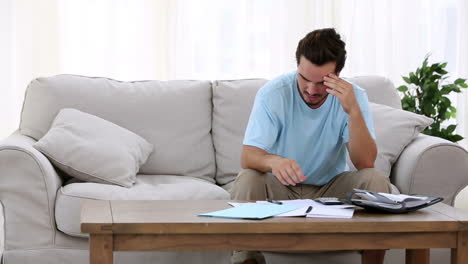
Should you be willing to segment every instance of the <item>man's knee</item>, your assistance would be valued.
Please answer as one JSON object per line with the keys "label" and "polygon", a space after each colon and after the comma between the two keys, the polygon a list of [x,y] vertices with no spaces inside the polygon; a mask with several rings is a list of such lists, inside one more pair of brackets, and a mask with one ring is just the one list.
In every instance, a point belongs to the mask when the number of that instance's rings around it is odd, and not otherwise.
{"label": "man's knee", "polygon": [[380,171],[374,168],[367,168],[357,171],[357,177],[361,178],[365,181],[370,181],[375,179],[377,180],[381,180],[386,178]]}
{"label": "man's knee", "polygon": [[264,184],[265,180],[264,173],[251,169],[242,169],[237,176],[235,181],[235,185],[240,185],[247,186],[260,184]]}
{"label": "man's knee", "polygon": [[359,181],[364,182],[372,189],[373,188],[377,188],[374,190],[370,190],[373,191],[390,192],[390,183],[388,177],[387,177],[380,171],[374,168],[364,168],[366,169],[359,170],[357,174],[357,177],[359,177]]}
{"label": "man's knee", "polygon": [[264,173],[251,169],[242,169],[239,173],[235,180],[233,185],[231,191],[230,191],[232,199],[251,199],[259,195],[262,197],[264,196],[265,188],[265,177]]}

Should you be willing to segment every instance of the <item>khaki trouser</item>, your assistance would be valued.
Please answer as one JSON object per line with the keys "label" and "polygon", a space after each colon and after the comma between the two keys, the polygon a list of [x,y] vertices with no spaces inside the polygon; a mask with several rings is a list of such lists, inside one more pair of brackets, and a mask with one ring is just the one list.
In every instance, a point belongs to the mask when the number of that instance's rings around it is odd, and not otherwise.
{"label": "khaki trouser", "polygon": [[262,200],[271,199],[278,200],[301,199],[313,199],[319,197],[332,197],[345,198],[347,193],[353,190],[353,188],[379,192],[386,192],[391,193],[390,181],[376,169],[369,168],[356,171],[350,171],[341,173],[328,183],[322,186],[316,186],[305,184],[298,184],[295,186],[287,186],[278,181],[276,177],[270,173],[263,173],[250,169],[244,169],[238,175],[231,190],[231,198],[235,200]]}
{"label": "khaki trouser", "polygon": [[[378,192],[382,192],[391,193],[391,186],[388,178],[383,175],[376,169],[369,168],[356,171],[350,171],[341,173],[328,183],[322,186],[316,186],[304,184],[298,184],[295,186],[287,186],[278,181],[276,177],[270,173],[262,173],[258,171],[250,169],[244,169],[238,175],[231,190],[231,198],[235,200],[265,200],[270,199],[279,200],[302,199],[312,199],[320,197],[332,197],[345,198],[347,193],[351,191],[355,188]],[[237,251],[232,255],[231,263],[241,263],[247,259],[256,259],[258,263],[264,263],[262,255],[258,252]]]}

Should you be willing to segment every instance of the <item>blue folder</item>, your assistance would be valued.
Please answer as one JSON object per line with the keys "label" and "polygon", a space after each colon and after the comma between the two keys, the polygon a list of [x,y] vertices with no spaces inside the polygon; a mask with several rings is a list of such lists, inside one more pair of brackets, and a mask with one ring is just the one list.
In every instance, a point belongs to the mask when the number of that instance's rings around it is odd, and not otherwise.
{"label": "blue folder", "polygon": [[252,204],[248,203],[250,204],[241,205],[231,208],[223,210],[201,214],[198,216],[217,217],[223,218],[246,219],[262,219],[270,217],[287,212],[301,208],[301,206],[288,205],[268,204]]}

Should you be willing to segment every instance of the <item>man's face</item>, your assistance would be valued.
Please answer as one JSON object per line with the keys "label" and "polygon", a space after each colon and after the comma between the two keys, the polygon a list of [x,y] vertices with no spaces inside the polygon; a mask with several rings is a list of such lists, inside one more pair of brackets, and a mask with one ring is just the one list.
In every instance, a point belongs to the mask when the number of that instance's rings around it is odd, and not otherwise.
{"label": "man's face", "polygon": [[327,63],[321,66],[318,66],[312,63],[303,56],[302,56],[299,63],[297,73],[298,85],[301,96],[305,102],[308,106],[314,109],[319,108],[325,101],[328,95],[326,90],[328,87],[323,84],[323,77],[328,75],[330,73],[334,73],[338,76],[340,73],[335,73],[336,63],[332,62]]}

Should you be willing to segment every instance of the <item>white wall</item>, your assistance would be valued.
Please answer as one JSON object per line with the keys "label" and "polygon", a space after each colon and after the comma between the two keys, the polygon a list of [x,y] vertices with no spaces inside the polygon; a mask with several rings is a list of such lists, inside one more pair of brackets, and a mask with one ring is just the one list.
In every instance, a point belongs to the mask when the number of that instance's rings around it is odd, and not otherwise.
{"label": "white wall", "polygon": [[11,28],[12,20],[11,13],[12,3],[8,0],[0,0],[0,81],[0,108],[2,119],[0,119],[1,124],[0,127],[0,138],[3,138],[14,130],[14,125],[17,114],[13,112],[13,104],[11,100],[12,95],[12,91],[11,87],[12,83],[12,70],[11,66],[12,58],[11,52],[12,48],[12,26]]}

